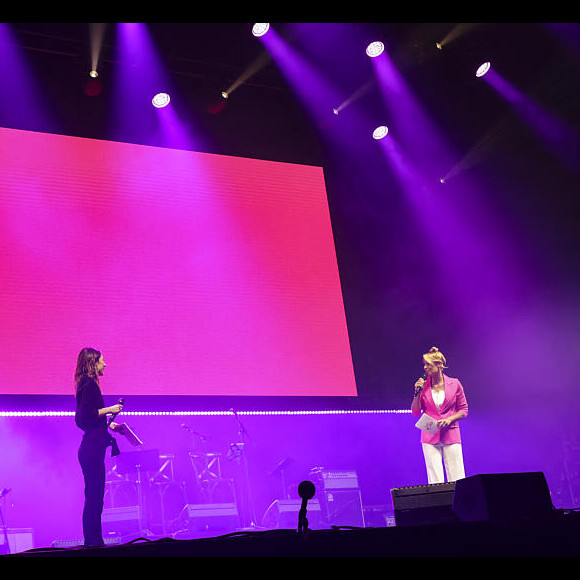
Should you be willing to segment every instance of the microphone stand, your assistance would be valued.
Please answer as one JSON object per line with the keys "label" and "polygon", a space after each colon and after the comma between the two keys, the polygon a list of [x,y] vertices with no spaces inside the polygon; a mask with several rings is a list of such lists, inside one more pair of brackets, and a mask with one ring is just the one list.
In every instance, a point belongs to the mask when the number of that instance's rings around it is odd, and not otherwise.
{"label": "microphone stand", "polygon": [[307,480],[305,480],[298,485],[298,492],[301,498],[302,498],[301,507],[299,511],[298,528],[298,534],[304,539],[308,532],[307,506],[308,500],[315,496],[315,487],[313,483]]}
{"label": "microphone stand", "polygon": [[[241,444],[238,447],[238,451],[242,461],[243,475],[243,480],[245,483],[245,497],[249,511],[250,523],[248,527],[253,528],[257,528],[255,510],[252,492],[250,488],[249,471],[246,452],[246,438],[248,434],[237,413],[233,408],[231,411],[234,415],[238,423],[238,434],[241,440]],[[247,512],[244,516],[248,516]]]}

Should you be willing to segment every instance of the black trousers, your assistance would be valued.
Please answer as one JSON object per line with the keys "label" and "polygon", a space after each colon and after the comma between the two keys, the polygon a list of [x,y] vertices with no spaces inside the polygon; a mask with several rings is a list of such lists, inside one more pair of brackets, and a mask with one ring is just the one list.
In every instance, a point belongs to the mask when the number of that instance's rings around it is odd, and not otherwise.
{"label": "black trousers", "polygon": [[104,501],[106,471],[105,466],[105,455],[107,447],[107,441],[102,437],[86,434],[83,438],[78,451],[78,457],[84,479],[84,504],[82,516],[82,522],[84,541],[84,546],[100,546],[104,545],[101,519]]}

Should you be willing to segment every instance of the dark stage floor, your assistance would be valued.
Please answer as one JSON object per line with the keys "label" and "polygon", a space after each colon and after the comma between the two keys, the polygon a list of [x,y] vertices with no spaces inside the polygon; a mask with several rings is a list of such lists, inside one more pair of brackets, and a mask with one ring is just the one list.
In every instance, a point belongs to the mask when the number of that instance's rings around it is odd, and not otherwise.
{"label": "dark stage floor", "polygon": [[289,528],[259,532],[240,532],[216,537],[185,540],[162,538],[156,540],[140,539],[124,544],[95,548],[78,547],[57,549],[53,548],[39,549],[4,556],[4,558],[89,557],[338,557],[576,557],[579,552],[577,539],[580,531],[580,515],[576,512],[556,511],[548,517],[505,521],[470,522],[350,529],[309,530],[305,535]]}

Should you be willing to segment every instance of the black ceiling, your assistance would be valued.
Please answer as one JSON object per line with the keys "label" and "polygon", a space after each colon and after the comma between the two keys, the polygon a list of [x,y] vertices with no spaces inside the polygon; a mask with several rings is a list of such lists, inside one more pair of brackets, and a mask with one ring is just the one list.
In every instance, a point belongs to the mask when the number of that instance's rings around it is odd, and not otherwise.
{"label": "black ceiling", "polygon": [[[489,59],[517,86],[560,113],[576,127],[580,121],[577,95],[580,77],[577,56],[545,23],[494,23],[472,24],[442,23],[352,23],[346,28],[353,33],[328,46],[319,41],[319,53],[303,54],[320,65],[346,99],[369,80],[373,74],[364,52],[364,43],[375,38],[383,40],[394,60],[431,111],[461,147],[469,148],[495,119],[506,111],[505,104],[478,86],[472,72],[478,62]],[[251,36],[251,23],[176,23],[159,22],[147,24],[164,63],[193,113],[203,120],[209,133],[215,135],[213,147],[225,153],[287,158],[292,161],[321,163],[317,129],[304,114],[304,109],[275,62],[268,61],[242,84],[220,115],[210,115],[207,110],[218,98],[219,92],[239,77],[265,52],[259,40]],[[34,67],[39,82],[58,111],[63,132],[92,137],[106,137],[105,124],[107,90],[115,65],[115,24],[106,24],[99,66],[104,89],[99,98],[88,99],[82,90],[90,64],[90,27],[88,23],[11,23],[17,41]],[[284,23],[272,23],[273,27],[291,44],[302,50],[296,28]],[[377,89],[368,92],[359,104],[369,112],[375,107],[377,120],[382,112]],[[441,50],[436,49],[435,43],[455,33],[456,37]],[[333,26],[318,23],[311,31],[323,31]],[[253,128],[250,137],[242,137],[249,126]]]}
{"label": "black ceiling", "polygon": [[[447,336],[450,344],[461,343],[461,332],[450,324],[446,312],[437,312],[437,291],[425,288],[422,267],[430,258],[415,242],[405,211],[370,174],[388,170],[375,159],[366,127],[350,140],[358,156],[369,151],[362,165],[347,157],[333,158],[332,145],[325,140],[325,125],[314,122],[275,62],[271,61],[249,78],[232,96],[221,113],[209,111],[221,91],[242,74],[264,52],[260,42],[250,34],[251,23],[160,23],[149,24],[150,32],[188,110],[208,135],[207,148],[210,152],[320,165],[324,165],[358,386],[363,392],[400,390],[390,399],[405,405],[409,395],[403,387],[417,365],[417,352],[433,336]],[[319,65],[346,98],[370,80],[373,71],[364,53],[365,41],[382,39],[396,64],[460,156],[467,153],[488,137],[480,161],[471,171],[487,186],[490,206],[505,213],[514,224],[513,235],[530,248],[529,267],[538,269],[538,292],[557,295],[558,284],[576,288],[578,273],[572,262],[580,249],[575,206],[579,188],[578,168],[567,168],[532,132],[505,101],[474,77],[474,69],[483,60],[490,60],[511,83],[545,109],[557,114],[573,132],[580,133],[580,24],[555,26],[539,23],[365,23],[339,24],[349,33],[329,44],[322,38],[311,53],[293,25],[273,23],[273,27],[304,56]],[[12,23],[16,41],[30,61],[57,124],[52,131],[84,137],[108,138],[109,83],[115,69],[115,26],[108,24],[101,56],[102,94],[90,98],[83,91],[90,65],[89,23]],[[355,103],[368,117],[383,121],[384,109],[376,86]],[[36,130],[33,120],[14,124],[3,109],[0,113],[0,125]],[[457,31],[458,36],[441,51],[434,44]],[[390,352],[398,362],[396,370],[384,352]],[[403,341],[399,332],[417,329]],[[315,27],[331,32],[332,24],[319,25]]]}

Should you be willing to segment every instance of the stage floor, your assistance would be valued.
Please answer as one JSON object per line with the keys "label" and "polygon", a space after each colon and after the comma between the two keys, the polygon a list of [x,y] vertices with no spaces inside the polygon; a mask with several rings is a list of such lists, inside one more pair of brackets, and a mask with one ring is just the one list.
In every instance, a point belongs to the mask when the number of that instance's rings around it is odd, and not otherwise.
{"label": "stage floor", "polygon": [[306,557],[541,557],[577,557],[580,552],[577,541],[580,530],[580,515],[574,511],[565,512],[558,510],[548,517],[505,521],[468,522],[375,528],[308,530],[305,535],[291,529],[259,531],[242,531],[217,537],[180,540],[171,538],[139,539],[123,544],[94,548],[77,547],[37,549],[4,556],[4,558],[89,557]]}

